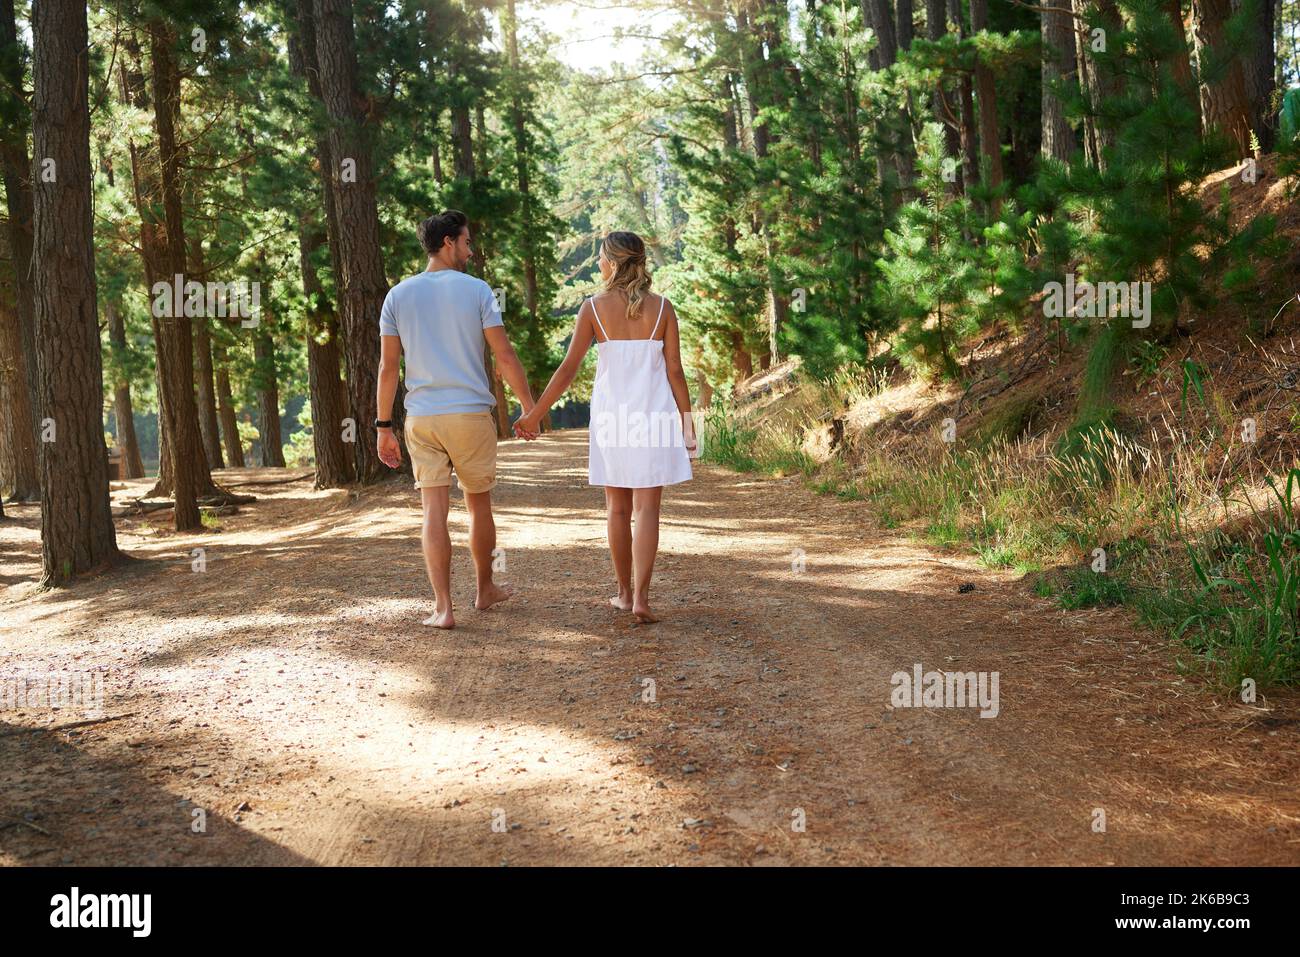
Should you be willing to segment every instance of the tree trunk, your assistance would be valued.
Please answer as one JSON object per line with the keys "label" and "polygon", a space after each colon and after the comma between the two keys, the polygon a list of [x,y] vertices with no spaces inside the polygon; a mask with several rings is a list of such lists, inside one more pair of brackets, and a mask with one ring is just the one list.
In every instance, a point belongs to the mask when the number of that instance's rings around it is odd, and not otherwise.
{"label": "tree trunk", "polygon": [[[223,469],[225,465],[222,454],[215,398],[211,343],[210,318],[205,315],[194,318],[194,345],[197,405],[201,442],[210,469]],[[204,283],[207,278],[201,238],[195,236],[190,239],[191,261],[191,277]]]}
{"label": "tree trunk", "polygon": [[[173,308],[172,315],[154,316],[161,384],[160,404],[160,432],[165,429],[174,507],[174,527],[178,532],[202,528],[197,498],[216,492],[201,441],[197,407],[194,396],[194,349],[190,320]],[[162,236],[158,274],[149,282],[151,288],[158,279],[173,281],[186,274],[186,257],[176,129],[181,103],[180,76],[174,53],[175,34],[170,26],[156,20],[149,23],[153,101],[163,213]],[[167,491],[159,487],[154,494]]]}
{"label": "tree trunk", "polygon": [[[751,23],[742,7],[740,12],[742,67],[755,155],[760,167],[765,166],[772,138],[766,119],[759,116],[762,109],[778,105],[772,86],[777,71],[764,62],[757,29],[750,31]],[[777,272],[775,244],[769,214],[760,208],[759,219],[763,241],[766,270],[766,292],[768,319],[768,360],[773,364],[780,361],[779,337],[788,315],[788,300],[783,291],[784,282]],[[779,23],[765,29],[779,32]]]}
{"label": "tree trunk", "polygon": [[39,420],[44,417],[38,402],[35,379],[36,355],[32,272],[33,222],[32,166],[27,152],[28,106],[21,100],[25,67],[22,44],[17,33],[13,0],[0,0],[0,80],[9,87],[0,96],[6,103],[7,121],[0,125],[0,171],[4,182],[8,215],[8,229],[15,280],[15,296],[20,347],[22,380],[21,385],[27,391],[26,412],[31,435],[18,454],[31,457],[22,463],[23,480],[21,499],[35,501],[39,496],[36,459]]}
{"label": "tree trunk", "polygon": [[1198,130],[1203,125],[1199,105],[1199,98],[1197,94],[1191,68],[1190,50],[1188,46],[1182,11],[1182,0],[1160,0],[1175,32],[1178,44],[1171,59],[1171,66],[1174,79],[1183,91],[1188,95],[1190,104],[1197,110]]}
{"label": "tree trunk", "polygon": [[42,586],[67,585],[76,575],[120,561],[111,512],[102,416],[103,376],[97,315],[92,226],[92,183],[89,140],[87,7],[81,0],[39,0],[33,7],[33,139],[35,156],[52,162],[56,179],[35,193],[33,215],[33,254],[37,405],[55,425],[53,440],[40,443],[42,506]]}
{"label": "tree trunk", "polygon": [[[133,418],[133,407],[129,381],[122,375],[114,383],[114,411],[117,428],[117,440],[122,453],[124,477],[129,479],[142,478],[145,473]],[[109,301],[106,305],[106,309],[111,347],[120,356],[125,356],[128,350],[123,319],[116,303]]]}
{"label": "tree trunk", "polygon": [[30,381],[23,351],[21,323],[16,287],[8,287],[4,299],[0,304],[0,487],[8,487],[13,498],[20,501],[38,501],[40,497],[40,474],[37,451],[36,432],[32,411]]}
{"label": "tree trunk", "polygon": [[498,433],[498,439],[509,438],[512,433],[509,417],[509,405],[505,390],[505,386],[501,376],[496,373],[492,359],[489,353],[486,360],[496,402],[495,411]]}
{"label": "tree trunk", "polygon": [[320,232],[310,233],[305,218],[300,220],[299,235],[300,268],[307,307],[306,328],[316,488],[339,488],[352,480],[351,464],[342,435],[346,413],[346,393],[340,370],[336,320],[329,303],[325,301],[323,288],[312,258],[312,253],[326,241]]}
{"label": "tree trunk", "polygon": [[[1276,16],[1276,0],[1257,0],[1257,14],[1252,32],[1251,52],[1243,66],[1246,94],[1251,110],[1251,122],[1263,152],[1270,152],[1274,148],[1277,132],[1277,110],[1273,108],[1272,98],[1276,87],[1276,65],[1274,32]],[[1241,0],[1232,0],[1234,12],[1240,8]]]}
{"label": "tree trunk", "polygon": [[237,416],[233,404],[227,357],[225,347],[218,343],[214,352],[214,361],[217,399],[220,424],[225,446],[226,458],[231,468],[245,468],[245,461],[238,430]]}
{"label": "tree trunk", "polygon": [[1193,0],[1195,45],[1201,77],[1200,96],[1202,116],[1206,130],[1217,129],[1234,142],[1242,159],[1250,154],[1250,138],[1253,117],[1247,94],[1242,59],[1234,56],[1222,69],[1222,74],[1207,78],[1211,52],[1224,56],[1226,41],[1225,23],[1232,13],[1230,0]]}
{"label": "tree trunk", "polygon": [[897,57],[897,43],[894,20],[889,4],[889,0],[866,0],[865,6],[871,11],[869,24],[876,33],[878,44],[879,69],[884,69],[894,65]]}
{"label": "tree trunk", "polygon": [[696,368],[696,395],[694,409],[703,410],[710,407],[714,391],[705,374],[702,366]]}
{"label": "tree trunk", "polygon": [[[963,181],[966,191],[978,181],[979,162],[976,142],[977,138],[973,97],[973,87],[971,75],[963,71],[959,79],[957,92],[960,114],[959,138],[963,171]],[[960,0],[948,0],[948,18],[957,26],[959,38],[966,38],[969,34],[962,16]]]}
{"label": "tree trunk", "polygon": [[254,344],[256,366],[255,387],[258,399],[258,426],[261,450],[261,466],[285,468],[279,404],[278,382],[275,345],[265,320],[260,326]]}
{"label": "tree trunk", "polygon": [[[520,254],[523,260],[525,305],[529,318],[530,328],[537,330],[540,324],[538,312],[539,287],[537,274],[534,200],[529,173],[530,145],[527,133],[524,109],[518,90],[521,82],[517,32],[516,0],[507,0],[502,28],[506,38],[508,63],[512,72],[513,90],[510,105],[510,118],[514,140],[516,167],[516,186],[521,199],[520,230],[523,245]],[[549,411],[541,419],[539,425],[543,431],[551,431],[551,419]],[[529,383],[535,395],[539,395],[546,383]],[[653,248],[658,251],[658,243]]]}
{"label": "tree trunk", "polygon": [[[998,119],[995,86],[992,71],[984,62],[978,61],[974,68],[975,91],[978,99],[980,144],[989,185],[994,188],[1003,182],[1003,170],[1000,140],[1000,124]],[[971,27],[974,34],[988,29],[988,0],[970,0]],[[994,210],[999,205],[995,201]]]}
{"label": "tree trunk", "polygon": [[896,14],[897,28],[896,33],[898,51],[905,51],[910,48],[914,35],[914,5],[913,0],[896,0]]}
{"label": "tree trunk", "polygon": [[[933,97],[932,111],[937,121],[941,123],[944,130],[946,155],[955,161],[961,156],[960,123],[956,103],[950,92],[945,89],[944,81],[941,75],[936,84]],[[927,40],[939,41],[947,32],[946,0],[926,0]],[[951,188],[951,192],[956,193],[964,189],[961,177],[957,177]]]}
{"label": "tree trunk", "polygon": [[445,178],[441,153],[441,139],[442,133],[440,121],[441,109],[436,109],[433,114],[432,125],[432,149],[431,153],[434,181],[439,187],[445,184]]}
{"label": "tree trunk", "polygon": [[743,337],[740,331],[733,329],[730,334],[731,338],[733,366],[735,370],[737,383],[742,382],[751,377],[754,373],[752,359],[749,352],[745,347]]}
{"label": "tree trunk", "polygon": [[1085,145],[1089,159],[1097,169],[1105,169],[1105,153],[1115,142],[1115,131],[1108,123],[1099,121],[1098,114],[1101,104],[1118,93],[1119,81],[1110,63],[1101,64],[1098,59],[1104,53],[1093,50],[1094,40],[1092,29],[1084,17],[1089,15],[1093,24],[1103,30],[1105,43],[1110,44],[1119,36],[1123,25],[1115,0],[1073,0],[1076,16],[1076,47],[1079,77],[1089,105],[1085,120]]}
{"label": "tree trunk", "polygon": [[1067,162],[1076,148],[1075,135],[1065,116],[1062,100],[1054,88],[1058,84],[1067,84],[1077,71],[1074,29],[1070,12],[1059,6],[1047,6],[1041,12],[1041,152],[1043,156],[1062,162]]}
{"label": "tree trunk", "polygon": [[[302,238],[306,227],[300,225],[300,264],[310,305],[315,292],[315,311],[309,304],[308,332],[309,380],[313,413],[313,437],[316,459],[316,488],[336,487],[355,480],[355,460],[342,443],[342,433],[350,409],[348,385],[342,369],[344,354],[339,341],[340,327],[336,303],[324,302],[323,287],[309,255],[303,260]],[[310,95],[318,101],[322,98],[316,49],[316,31],[312,0],[297,0],[299,44],[291,50],[291,67],[305,79]],[[326,237],[336,289],[341,270],[339,259],[339,229],[336,212],[337,204],[329,171],[333,169],[328,136],[322,132],[315,137],[315,152],[320,174],[322,203],[325,214]],[[353,438],[370,424],[353,420]],[[316,239],[309,236],[309,247],[315,248]],[[395,406],[394,419],[398,418],[399,409]]]}
{"label": "tree trunk", "polygon": [[353,16],[350,0],[314,0],[316,52],[322,97],[329,117],[330,178],[336,200],[337,234],[330,237],[338,252],[341,324],[347,364],[350,413],[357,427],[354,457],[357,480],[365,484],[375,481],[381,473],[374,427],[380,339],[377,320],[388,288],[383,264],[371,150],[376,131],[368,130],[362,106],[366,102],[358,83]]}

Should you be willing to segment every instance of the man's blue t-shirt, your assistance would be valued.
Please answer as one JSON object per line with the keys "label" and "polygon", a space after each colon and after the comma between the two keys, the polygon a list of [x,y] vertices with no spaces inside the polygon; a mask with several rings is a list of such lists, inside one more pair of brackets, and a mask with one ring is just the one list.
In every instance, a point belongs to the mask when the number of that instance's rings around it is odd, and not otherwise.
{"label": "man's blue t-shirt", "polygon": [[504,324],[491,288],[482,280],[452,269],[420,273],[404,280],[390,290],[381,309],[380,332],[383,336],[399,336],[405,358],[406,414],[416,416],[489,411],[496,403],[484,365],[485,329]]}

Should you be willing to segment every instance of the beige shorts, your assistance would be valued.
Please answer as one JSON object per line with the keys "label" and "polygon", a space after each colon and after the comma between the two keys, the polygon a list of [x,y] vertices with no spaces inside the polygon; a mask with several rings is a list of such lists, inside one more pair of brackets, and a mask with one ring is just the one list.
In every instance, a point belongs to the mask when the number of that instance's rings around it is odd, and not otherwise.
{"label": "beige shorts", "polygon": [[406,417],[404,435],[412,462],[416,488],[449,487],[453,468],[463,490],[470,493],[489,492],[496,484],[497,435],[496,422],[493,412],[459,413]]}

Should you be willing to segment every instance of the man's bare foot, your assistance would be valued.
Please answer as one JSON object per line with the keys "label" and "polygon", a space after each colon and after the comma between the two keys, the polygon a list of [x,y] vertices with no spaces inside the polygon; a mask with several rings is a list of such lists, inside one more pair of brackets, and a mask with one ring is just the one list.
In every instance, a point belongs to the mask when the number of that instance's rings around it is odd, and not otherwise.
{"label": "man's bare foot", "polygon": [[609,603],[618,610],[627,611],[632,610],[633,603],[629,593],[621,591],[618,595],[614,596],[609,599]]}
{"label": "man's bare foot", "polygon": [[435,612],[435,614],[422,622],[425,625],[443,629],[451,629],[455,627],[454,617],[451,608],[443,612]]}
{"label": "man's bare foot", "polygon": [[659,622],[661,619],[651,611],[647,601],[643,600],[634,601],[632,609],[634,616],[639,623],[646,624]]}
{"label": "man's bare foot", "polygon": [[511,597],[513,590],[510,585],[502,585],[492,584],[486,589],[480,589],[474,603],[475,609],[484,610]]}

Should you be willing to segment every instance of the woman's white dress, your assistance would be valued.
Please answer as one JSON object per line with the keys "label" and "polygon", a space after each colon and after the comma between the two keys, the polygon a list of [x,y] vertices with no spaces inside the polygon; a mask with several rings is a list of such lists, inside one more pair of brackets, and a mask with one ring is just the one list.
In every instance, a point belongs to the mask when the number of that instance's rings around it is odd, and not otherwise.
{"label": "woman's white dress", "polygon": [[675,484],[692,479],[690,457],[684,443],[681,418],[667,376],[662,340],[655,338],[662,317],[663,297],[653,331],[648,339],[610,340],[603,326],[593,298],[590,302],[601,334],[597,342],[597,366],[590,407],[589,484],[625,488],[649,488]]}

